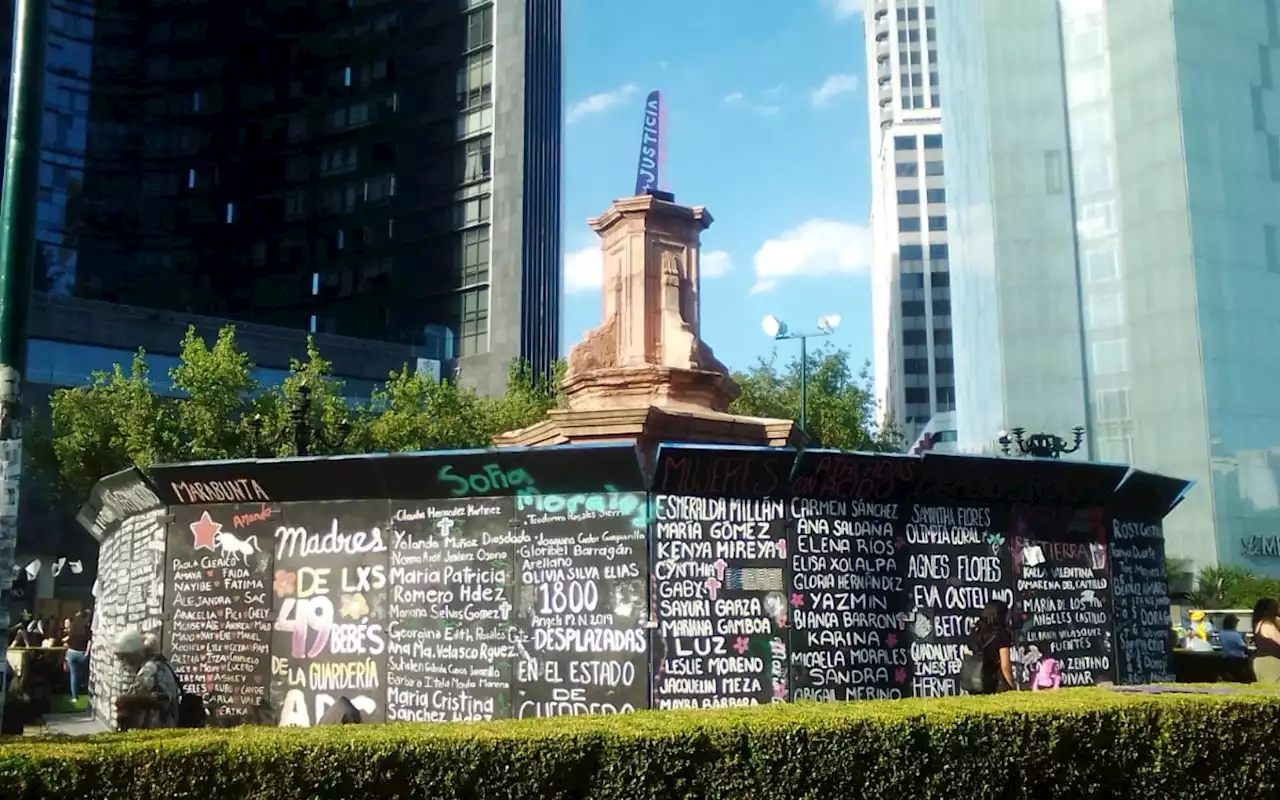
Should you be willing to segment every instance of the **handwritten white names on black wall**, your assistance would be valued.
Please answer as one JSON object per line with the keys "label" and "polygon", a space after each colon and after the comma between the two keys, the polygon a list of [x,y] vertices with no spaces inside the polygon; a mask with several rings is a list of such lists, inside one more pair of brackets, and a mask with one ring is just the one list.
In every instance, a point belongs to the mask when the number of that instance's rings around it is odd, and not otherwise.
{"label": "handwritten white names on black wall", "polygon": [[[1051,657],[1058,662],[1063,686],[1091,685],[1110,678],[1112,669],[1111,652],[1112,620],[1105,540],[1100,519],[1081,513],[1070,523],[1075,532],[1069,535],[1052,517],[1039,523],[1038,538],[1015,536],[1011,553],[1017,572],[1015,590],[1021,679],[1030,682],[1042,657]],[[1078,537],[1083,533],[1094,540],[1064,541],[1069,536]],[[1045,524],[1053,525],[1050,530],[1042,530]]]}
{"label": "handwritten white names on black wall", "polygon": [[522,625],[517,680],[517,717],[623,713],[645,707],[648,694],[649,641],[645,601],[647,551],[644,519],[645,495],[637,493],[605,493],[570,497],[536,495],[517,497],[519,614]]}
{"label": "handwritten white names on black wall", "polygon": [[1170,659],[1170,631],[1172,623],[1162,527],[1158,524],[1116,519],[1111,523],[1112,587],[1118,668],[1117,682],[1130,684],[1174,681]]}
{"label": "handwritten white names on black wall", "polygon": [[782,500],[658,495],[655,499],[656,513],[653,566],[653,586],[661,648],[655,653],[654,708],[738,706],[785,701],[788,697],[786,580],[786,503]]}
{"label": "handwritten white names on black wall", "polygon": [[790,501],[793,521],[790,604],[792,608],[791,657],[793,668],[792,699],[843,700],[901,697],[910,691],[909,647],[904,633],[906,595],[899,552],[906,545],[895,526],[899,514],[897,502],[836,501],[795,498]]}
{"label": "handwritten white names on black wall", "polygon": [[345,697],[360,711],[364,721],[383,721],[386,695],[385,675],[387,638],[387,503],[381,502],[286,504],[283,523],[275,528],[275,612],[272,665],[273,695],[279,697],[281,725],[306,727],[316,724],[337,699]]}
{"label": "handwritten white names on black wall", "polygon": [[240,529],[233,524],[240,510],[234,506],[213,506],[200,509],[179,511],[169,538],[170,628],[167,644],[170,658],[187,691],[205,696],[220,714],[237,715],[259,706],[267,697],[272,609],[270,578],[271,560],[271,528],[268,524]]}
{"label": "handwritten white names on black wall", "polygon": [[902,533],[907,551],[906,581],[909,587],[911,647],[913,670],[912,686],[915,697],[932,697],[960,694],[959,674],[965,651],[964,645],[981,609],[990,601],[999,599],[1011,607],[1013,598],[1004,535],[992,529],[993,515],[990,507],[927,505],[912,506]]}
{"label": "handwritten white names on black wall", "polygon": [[393,503],[390,562],[390,611],[387,714],[388,721],[446,721],[487,720],[510,716],[510,682],[515,649],[512,626],[512,549],[517,538],[508,531],[511,501],[483,498],[469,501],[433,501]]}

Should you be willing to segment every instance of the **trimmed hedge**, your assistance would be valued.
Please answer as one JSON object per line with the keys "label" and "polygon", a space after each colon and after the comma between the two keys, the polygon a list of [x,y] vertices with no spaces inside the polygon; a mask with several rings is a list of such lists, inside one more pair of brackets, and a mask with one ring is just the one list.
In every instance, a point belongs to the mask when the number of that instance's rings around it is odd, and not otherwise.
{"label": "trimmed hedge", "polygon": [[1274,732],[1280,729],[1280,695],[1251,692],[1227,695],[1131,695],[1096,689],[951,699],[780,704],[755,709],[638,713],[624,716],[445,725],[341,726],[309,730],[253,728],[111,734],[79,739],[9,739],[0,745],[0,798],[267,800],[407,798],[654,800],[661,798],[787,799],[794,798],[1073,798],[1227,798],[1280,796],[1280,760],[1274,753]]}

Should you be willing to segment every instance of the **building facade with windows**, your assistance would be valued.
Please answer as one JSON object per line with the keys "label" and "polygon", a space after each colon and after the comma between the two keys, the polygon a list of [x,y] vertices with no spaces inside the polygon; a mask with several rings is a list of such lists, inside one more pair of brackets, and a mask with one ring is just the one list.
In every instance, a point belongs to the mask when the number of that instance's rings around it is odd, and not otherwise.
{"label": "building facade with windows", "polygon": [[[25,394],[28,412],[47,405],[48,396],[62,388],[84,386],[95,371],[110,372],[117,363],[127,367],[139,348],[145,349],[156,392],[170,394],[168,371],[177,364],[181,341],[189,326],[211,343],[226,320],[36,293],[31,306]],[[79,576],[64,572],[57,582],[59,596],[88,598],[95,571],[97,545],[74,520],[79,505],[64,507],[50,500],[37,480],[23,482],[20,498],[17,563],[24,564],[37,557],[50,564],[59,557],[83,561],[88,568]],[[424,348],[317,333],[315,340],[322,355],[331,362],[334,377],[342,382],[345,395],[351,402],[368,403],[376,387],[385,383],[389,372],[406,368],[439,377],[440,363],[428,357]],[[280,385],[289,374],[291,360],[306,358],[307,331],[240,322],[236,330],[238,344],[256,366],[254,376],[263,386]]]}
{"label": "building facade with windows", "polygon": [[1280,576],[1280,358],[1280,311],[1274,301],[1280,280],[1280,1],[1238,0],[1229,10],[1194,0],[976,0],[939,6],[940,62],[951,88],[966,101],[948,108],[947,136],[960,446],[971,451],[990,447],[1001,429],[1018,426],[1065,436],[1075,424],[1088,429],[1087,456],[1196,480],[1197,484],[1165,523],[1170,553],[1204,565],[1222,562]]}
{"label": "building facade with windows", "polygon": [[54,0],[51,4],[40,208],[41,259],[36,288],[59,294],[423,347],[484,392],[501,392],[510,360],[522,356],[545,372],[560,352],[561,0],[264,0],[252,3],[175,3],[170,0]]}
{"label": "building facade with windows", "polygon": [[871,0],[865,15],[869,75],[876,75],[876,91],[869,92],[872,175],[872,256],[874,377],[881,422],[891,418],[908,443],[914,441],[933,417],[955,410],[955,382],[951,334],[947,206],[934,0]]}

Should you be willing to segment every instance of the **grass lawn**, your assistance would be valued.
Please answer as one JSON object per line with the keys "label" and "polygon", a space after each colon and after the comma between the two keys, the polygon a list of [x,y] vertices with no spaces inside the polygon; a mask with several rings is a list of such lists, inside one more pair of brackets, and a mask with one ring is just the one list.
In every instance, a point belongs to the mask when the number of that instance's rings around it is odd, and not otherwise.
{"label": "grass lawn", "polygon": [[49,713],[54,714],[62,714],[82,712],[88,710],[88,698],[85,696],[81,696],[73,703],[69,695],[55,695],[50,698],[50,706]]}

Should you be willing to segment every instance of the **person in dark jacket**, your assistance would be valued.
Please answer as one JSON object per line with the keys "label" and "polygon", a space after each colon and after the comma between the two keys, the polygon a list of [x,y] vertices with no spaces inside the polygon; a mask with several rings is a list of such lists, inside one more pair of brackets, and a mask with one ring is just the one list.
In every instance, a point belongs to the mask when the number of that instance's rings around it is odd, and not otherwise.
{"label": "person in dark jacket", "polygon": [[993,600],[984,607],[968,639],[968,646],[974,654],[981,654],[984,693],[988,694],[1013,690],[1015,686],[1011,657],[1012,633],[1008,623],[1008,605],[1001,601]]}
{"label": "person in dark jacket", "polygon": [[362,714],[347,697],[343,695],[323,715],[317,724],[322,725],[349,724],[362,724]]}

